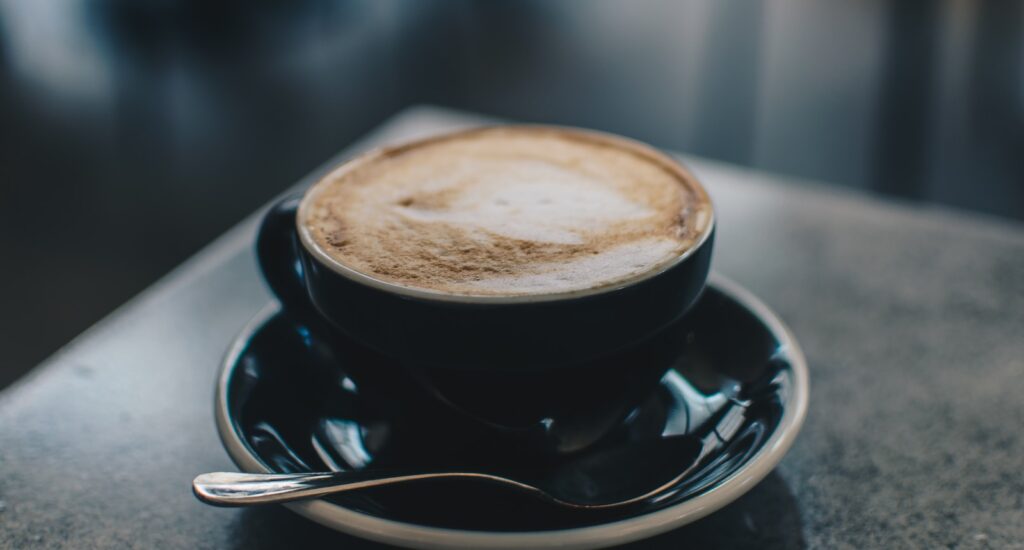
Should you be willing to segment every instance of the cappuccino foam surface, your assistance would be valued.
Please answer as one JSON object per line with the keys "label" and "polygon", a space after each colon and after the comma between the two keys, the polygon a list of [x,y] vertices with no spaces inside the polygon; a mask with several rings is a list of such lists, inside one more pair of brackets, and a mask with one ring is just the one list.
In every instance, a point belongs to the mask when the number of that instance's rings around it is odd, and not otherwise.
{"label": "cappuccino foam surface", "polygon": [[704,194],[667,160],[640,146],[588,133],[539,127],[498,127],[464,133],[387,151],[342,167],[317,184],[307,197],[301,225],[318,248],[343,265],[374,278],[410,288],[449,294],[484,296],[513,296],[570,292],[613,285],[654,270],[679,256],[699,239],[711,218],[711,207]]}

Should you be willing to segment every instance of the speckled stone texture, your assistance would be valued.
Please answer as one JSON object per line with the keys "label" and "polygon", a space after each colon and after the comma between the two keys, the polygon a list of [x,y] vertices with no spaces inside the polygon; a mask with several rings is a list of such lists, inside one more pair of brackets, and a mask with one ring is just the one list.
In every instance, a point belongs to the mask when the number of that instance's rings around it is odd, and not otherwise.
{"label": "speckled stone texture", "polygon": [[[714,268],[756,292],[791,325],[811,363],[811,406],[803,434],[777,470],[740,500],[694,525],[632,546],[636,548],[1024,548],[1024,226],[942,210],[895,204],[696,159],[690,163],[716,200],[719,228]],[[61,351],[24,380],[0,393],[0,548],[177,548],[380,547],[321,528],[281,508],[229,510],[206,507],[192,497],[189,484],[196,473],[233,468],[217,439],[212,418],[212,393],[218,362],[232,336],[268,299],[251,256],[253,217]],[[435,109],[413,109],[396,117],[359,147],[468,125],[479,119]]]}

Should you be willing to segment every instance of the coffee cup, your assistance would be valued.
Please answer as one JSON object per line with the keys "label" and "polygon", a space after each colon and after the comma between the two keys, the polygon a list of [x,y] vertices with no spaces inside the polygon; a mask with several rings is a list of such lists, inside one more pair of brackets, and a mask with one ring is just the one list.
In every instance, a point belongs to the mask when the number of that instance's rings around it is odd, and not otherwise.
{"label": "coffee cup", "polygon": [[[257,256],[263,275],[287,315],[320,348],[328,347],[363,389],[384,400],[401,403],[407,417],[440,446],[445,439],[471,437],[484,443],[485,454],[520,461],[532,456],[559,456],[584,450],[615,431],[678,358],[686,337],[684,316],[703,289],[709,268],[714,229],[711,203],[698,181],[674,160],[645,145],[619,137],[582,130],[536,126],[507,126],[470,130],[369,152],[334,169],[303,194],[284,198],[266,213],[257,238]],[[331,372],[324,376],[324,388],[330,387]]]}
{"label": "coffee cup", "polygon": [[299,322],[326,326],[402,365],[418,369],[514,373],[579,368],[631,350],[680,319],[700,295],[708,273],[715,228],[710,199],[696,179],[672,158],[636,141],[592,131],[542,126],[501,126],[469,130],[369,152],[337,167],[302,195],[285,198],[266,213],[257,238],[257,254],[262,274],[287,313]]}

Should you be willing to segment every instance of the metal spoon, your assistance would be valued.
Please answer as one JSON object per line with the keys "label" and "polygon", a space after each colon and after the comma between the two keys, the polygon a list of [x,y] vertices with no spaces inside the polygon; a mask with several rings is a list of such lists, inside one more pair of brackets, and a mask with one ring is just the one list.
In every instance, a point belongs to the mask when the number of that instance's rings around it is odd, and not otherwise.
{"label": "metal spoon", "polygon": [[718,412],[701,435],[694,433],[635,443],[585,455],[549,472],[536,475],[526,472],[504,475],[480,472],[394,472],[367,470],[311,473],[275,474],[220,472],[199,475],[193,482],[194,493],[203,502],[218,506],[239,506],[286,502],[375,487],[429,480],[472,480],[491,483],[522,492],[566,508],[591,510],[618,507],[642,501],[670,488],[697,468],[705,458],[728,442],[743,424],[746,403],[731,402]]}

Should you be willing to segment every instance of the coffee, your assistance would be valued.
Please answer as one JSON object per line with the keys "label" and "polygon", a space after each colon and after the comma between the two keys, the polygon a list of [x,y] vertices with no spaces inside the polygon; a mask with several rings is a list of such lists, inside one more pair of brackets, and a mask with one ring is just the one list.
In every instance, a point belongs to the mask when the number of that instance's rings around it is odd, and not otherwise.
{"label": "coffee", "polygon": [[343,266],[381,281],[426,292],[475,296],[514,296],[565,293],[617,285],[661,269],[702,240],[711,222],[711,206],[706,193],[694,179],[669,158],[648,147],[624,139],[588,132],[548,127],[514,126],[467,131],[388,150],[346,164],[320,181],[305,198],[298,225],[318,250]]}

